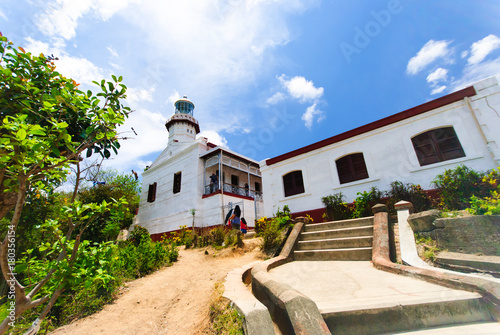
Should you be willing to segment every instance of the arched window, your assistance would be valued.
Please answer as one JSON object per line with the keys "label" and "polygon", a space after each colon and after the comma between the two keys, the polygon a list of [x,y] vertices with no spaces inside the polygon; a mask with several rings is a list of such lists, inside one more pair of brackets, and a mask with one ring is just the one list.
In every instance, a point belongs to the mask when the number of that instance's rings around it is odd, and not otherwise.
{"label": "arched window", "polygon": [[419,161],[420,166],[423,166],[439,162],[462,157],[466,157],[464,151],[458,139],[453,127],[443,127],[445,128],[434,129],[413,137],[412,142]]}
{"label": "arched window", "polygon": [[294,171],[287,174],[283,176],[283,181],[285,197],[291,196],[297,194],[304,193],[305,191],[303,181],[302,171],[300,170],[298,171]]}
{"label": "arched window", "polygon": [[364,158],[363,153],[357,153],[348,155],[336,160],[336,165],[339,178],[341,184],[342,184],[358,180],[365,179],[369,177],[366,166]]}

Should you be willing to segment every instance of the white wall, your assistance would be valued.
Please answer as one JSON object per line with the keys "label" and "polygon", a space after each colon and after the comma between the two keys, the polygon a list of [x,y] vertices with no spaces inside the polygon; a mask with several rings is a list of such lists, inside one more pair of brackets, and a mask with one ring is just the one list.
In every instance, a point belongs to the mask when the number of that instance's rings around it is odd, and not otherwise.
{"label": "white wall", "polygon": [[[356,197],[358,192],[367,191],[374,185],[381,190],[387,190],[391,182],[398,180],[407,183],[419,184],[425,189],[431,188],[431,181],[438,174],[449,168],[462,164],[481,171],[497,167],[500,161],[500,90],[496,79],[490,78],[475,85],[477,95],[470,98],[470,102],[487,142],[483,138],[465,98],[465,99],[393,124],[368,132],[322,148],[267,166],[265,161],[261,161],[265,215],[270,216],[286,204],[292,212],[305,211],[324,207],[320,199],[328,195],[341,192],[345,195],[347,203],[353,201]],[[411,141],[412,137],[426,131],[452,125],[465,152],[465,157],[420,167]],[[335,161],[343,156],[359,152],[363,153],[370,178],[340,185]],[[282,179],[283,175],[295,170],[302,170],[305,192],[285,198]]]}
{"label": "white wall", "polygon": [[[198,209],[197,216],[201,215],[202,201],[202,176],[203,168],[199,158],[200,150],[200,143],[194,143],[178,154],[175,154],[166,160],[159,160],[162,164],[154,165],[147,171],[143,173],[143,183],[139,211],[136,221],[136,224],[146,227],[152,234],[179,229],[180,226],[185,225],[191,228],[192,222],[192,216],[188,211],[193,208]],[[147,203],[148,185],[157,182],[156,200],[151,203]],[[182,172],[181,181],[181,192],[173,194],[173,184],[174,174],[178,172]]]}

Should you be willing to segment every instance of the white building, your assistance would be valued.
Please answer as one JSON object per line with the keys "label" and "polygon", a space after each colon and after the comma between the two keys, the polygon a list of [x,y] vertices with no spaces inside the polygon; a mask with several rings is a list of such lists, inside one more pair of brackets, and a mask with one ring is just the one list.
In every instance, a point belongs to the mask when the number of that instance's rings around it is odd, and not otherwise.
{"label": "white building", "polygon": [[[164,233],[175,231],[184,226],[200,228],[223,224],[225,216],[229,209],[238,204],[242,210],[242,217],[246,218],[249,226],[253,226],[254,219],[263,211],[261,178],[258,162],[221,147],[216,146],[203,137],[196,139],[196,135],[200,132],[198,121],[193,117],[194,104],[185,97],[175,102],[175,113],[166,123],[168,134],[168,143],[166,148],[142,175],[142,188],[139,209],[134,225],[146,227],[154,240],[159,240]],[[218,176],[216,183],[210,183],[211,174]]]}
{"label": "white building", "polygon": [[374,185],[381,190],[389,190],[390,183],[397,180],[406,183],[420,184],[425,190],[431,188],[431,181],[437,174],[461,164],[465,165],[478,171],[484,171],[500,166],[500,88],[495,76],[479,82],[474,85],[429,102],[276,157],[260,161],[260,168],[262,173],[265,213],[268,217],[287,204],[291,211],[297,215],[308,213],[318,219],[325,210],[320,198],[336,193],[342,192],[348,202],[354,201],[358,192],[367,191]]}

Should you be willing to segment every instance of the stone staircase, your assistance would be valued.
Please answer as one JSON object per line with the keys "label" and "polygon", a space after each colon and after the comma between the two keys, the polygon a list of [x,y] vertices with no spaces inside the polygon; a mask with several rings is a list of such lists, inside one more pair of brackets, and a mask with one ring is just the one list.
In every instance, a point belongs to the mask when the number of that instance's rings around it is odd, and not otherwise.
{"label": "stone staircase", "polygon": [[[303,229],[293,252],[295,261],[340,261],[337,266],[342,267],[352,264],[359,264],[360,268],[354,265],[355,272],[336,279],[335,275],[339,270],[329,273],[329,280],[322,284],[327,291],[315,298],[322,316],[332,334],[352,334],[361,335],[384,334],[396,334],[419,330],[426,334],[469,334],[471,326],[478,329],[474,334],[490,334],[500,331],[500,327],[481,294],[462,291],[443,291],[427,287],[428,283],[418,280],[370,269],[372,257],[373,233],[373,217],[312,224],[306,224]],[[331,281],[336,283],[343,282],[340,278],[352,278],[358,274],[367,277],[365,283],[361,278],[357,278],[357,284],[361,283],[358,293],[362,296],[340,302],[321,302],[329,292],[337,291],[340,297],[347,288],[326,286]],[[386,290],[382,296],[375,295],[371,297],[369,291],[361,291],[361,287],[373,286],[373,291]],[[401,296],[391,294],[391,290],[402,290]],[[296,274],[305,272],[300,268],[290,272]],[[305,283],[314,279],[303,279],[296,282]],[[309,296],[313,296],[316,289],[313,289]],[[358,270],[368,266],[365,271]],[[320,265],[314,265],[317,271]],[[459,332],[462,326],[465,332]],[[397,280],[389,278],[396,276]],[[323,274],[329,272],[324,269]],[[405,283],[411,280],[415,282]],[[395,280],[389,284],[390,280]],[[480,330],[484,327],[485,331]]]}
{"label": "stone staircase", "polygon": [[311,224],[305,225],[303,231],[301,232],[297,246],[294,251],[294,260],[299,261],[330,260],[371,260],[372,256],[373,226],[373,217]]}

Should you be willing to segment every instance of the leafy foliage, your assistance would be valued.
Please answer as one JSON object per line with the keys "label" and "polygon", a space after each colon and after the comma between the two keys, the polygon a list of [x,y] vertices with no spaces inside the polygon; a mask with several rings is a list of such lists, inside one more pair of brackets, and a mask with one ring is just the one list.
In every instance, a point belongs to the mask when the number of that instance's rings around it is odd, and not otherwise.
{"label": "leafy foliage", "polygon": [[285,238],[285,231],[293,222],[290,215],[290,211],[288,206],[284,206],[282,211],[278,208],[274,218],[268,219],[264,217],[257,221],[256,226],[259,225],[259,230],[256,235],[262,237],[262,241],[261,248],[264,252],[269,253],[273,253],[283,242]]}
{"label": "leafy foliage", "polygon": [[483,198],[480,198],[474,195],[471,197],[470,202],[471,207],[466,210],[475,215],[496,215],[500,214],[500,168],[498,168],[493,170],[488,174],[483,177],[482,184],[489,189],[493,189],[490,191],[490,195]]}
{"label": "leafy foliage", "polygon": [[217,283],[215,287],[216,295],[211,304],[209,313],[210,323],[208,334],[219,335],[219,334],[232,335],[244,335],[243,324],[243,318],[233,306],[230,301],[222,296],[224,289],[222,283]]}
{"label": "leafy foliage", "polygon": [[353,217],[358,218],[370,216],[372,215],[372,207],[377,204],[381,202],[382,197],[382,193],[376,187],[372,187],[367,193],[366,191],[357,193],[358,197],[354,200],[354,208]]}
{"label": "leafy foliage", "polygon": [[108,214],[101,217],[94,223],[88,226],[83,235],[83,238],[96,242],[102,242],[115,240],[119,233],[120,229],[127,228],[132,224],[132,220],[139,203],[139,183],[131,175],[121,174],[113,170],[105,170],[105,177],[100,177],[101,173],[96,176],[96,180],[100,180],[105,181],[105,184],[97,184],[86,187],[78,193],[78,199],[84,203],[99,203],[103,201],[111,202],[114,199],[118,199],[122,198],[128,203],[123,207],[122,217],[112,217]]}
{"label": "leafy foliage", "polygon": [[427,210],[432,207],[432,201],[428,194],[422,189],[420,185],[411,184],[407,184],[397,181],[391,183],[390,188],[385,194],[387,198],[386,202],[390,214],[397,214],[394,205],[398,202],[404,200],[412,203],[415,212],[419,212]]}
{"label": "leafy foliage", "polygon": [[[9,234],[5,236],[0,248],[0,262],[4,278],[11,281],[15,289],[16,317],[29,310],[43,305],[38,318],[43,320],[61,295],[72,287],[93,277],[105,281],[109,279],[102,268],[97,269],[94,277],[91,270],[81,264],[88,258],[79,259],[79,252],[88,249],[82,237],[84,230],[101,216],[109,215],[112,220],[123,220],[123,213],[120,209],[127,203],[124,199],[84,204],[70,200],[63,208],[59,216],[44,218],[44,222],[39,222],[40,233],[51,232],[52,236],[44,235],[37,252],[46,256],[42,259],[33,249],[26,249],[26,268],[19,279],[8,265],[7,250],[9,235],[15,235],[20,244],[29,245],[23,241],[28,237],[19,234],[22,230],[18,230],[23,207],[28,194],[48,194],[65,179],[71,163],[78,166],[83,152],[89,157],[95,153],[109,159],[112,150],[116,153],[120,146],[116,128],[123,123],[131,110],[120,102],[125,97],[126,89],[121,77],[112,76],[112,81],[96,83],[101,91],[95,95],[90,91],[82,92],[74,80],[66,78],[55,70],[55,57],[27,53],[22,47],[16,48],[0,33],[0,220],[9,217]],[[0,335],[7,331],[9,319],[5,319],[0,325]],[[30,279],[27,290],[18,282]],[[33,268],[37,268],[37,276],[33,275]],[[35,324],[31,331],[38,331]]]}
{"label": "leafy foliage", "polygon": [[144,241],[151,241],[151,238],[148,230],[145,228],[141,226],[135,226],[133,230],[130,233],[129,239],[127,239],[137,247],[138,245]]}
{"label": "leafy foliage", "polygon": [[469,207],[470,199],[473,195],[481,197],[489,195],[487,190],[480,184],[485,173],[477,172],[470,168],[463,165],[459,165],[454,169],[446,169],[443,173],[436,176],[432,183],[435,187],[439,188],[440,201],[439,205],[444,209],[453,210],[459,210]]}
{"label": "leafy foliage", "polygon": [[339,220],[343,220],[352,218],[353,214],[352,208],[345,202],[345,198],[341,191],[335,194],[323,197],[321,200],[325,206],[326,213],[326,219],[330,221]]}

